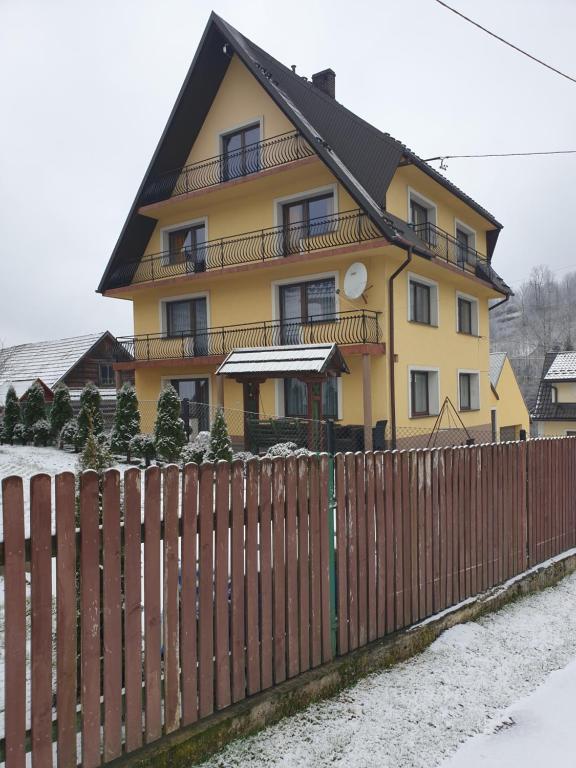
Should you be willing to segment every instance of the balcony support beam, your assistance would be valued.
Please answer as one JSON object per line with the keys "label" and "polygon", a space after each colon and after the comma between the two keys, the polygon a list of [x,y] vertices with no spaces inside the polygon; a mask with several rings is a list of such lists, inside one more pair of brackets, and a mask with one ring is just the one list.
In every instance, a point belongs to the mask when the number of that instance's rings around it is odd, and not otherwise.
{"label": "balcony support beam", "polygon": [[371,358],[370,354],[363,353],[362,358],[363,384],[363,407],[364,429],[364,451],[373,451],[372,422],[372,395]]}
{"label": "balcony support beam", "polygon": [[216,406],[222,408],[224,407],[224,377],[221,375],[216,375]]}

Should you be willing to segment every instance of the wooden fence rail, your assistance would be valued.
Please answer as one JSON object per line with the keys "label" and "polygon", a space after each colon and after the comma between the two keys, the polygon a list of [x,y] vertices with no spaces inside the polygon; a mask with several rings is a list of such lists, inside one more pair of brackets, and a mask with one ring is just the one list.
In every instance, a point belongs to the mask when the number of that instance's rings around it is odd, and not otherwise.
{"label": "wooden fence rail", "polygon": [[34,476],[30,484],[30,540],[25,539],[25,509],[22,478],[8,477],[2,481],[4,537],[0,550],[4,597],[4,703],[2,757],[8,768],[24,768],[29,751],[35,768],[98,766],[307,670],[448,608],[576,545],[576,439],[562,438],[503,444],[427,450],[267,459],[176,467],[137,469],[82,474],[78,491],[73,473]]}

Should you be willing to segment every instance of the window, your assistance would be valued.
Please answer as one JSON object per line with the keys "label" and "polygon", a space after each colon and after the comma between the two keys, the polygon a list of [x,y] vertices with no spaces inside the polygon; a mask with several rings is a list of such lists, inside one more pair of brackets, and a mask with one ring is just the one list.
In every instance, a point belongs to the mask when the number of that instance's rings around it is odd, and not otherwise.
{"label": "window", "polygon": [[570,436],[572,437],[576,436],[576,430],[567,430],[566,432],[566,436]]}
{"label": "window", "polygon": [[410,418],[415,418],[433,415],[437,415],[439,411],[439,375],[437,369],[411,368],[409,372]]}
{"label": "window", "polygon": [[[306,383],[298,379],[292,378],[288,378],[284,380],[284,410],[285,416],[306,418],[308,415],[308,399],[307,395],[308,391]],[[331,377],[322,382],[322,405],[323,417],[337,419],[338,417],[338,387],[337,378]]]}
{"label": "window", "polygon": [[260,126],[256,124],[223,136],[223,157],[222,176],[225,181],[256,172],[260,169],[260,149],[258,145],[260,138]]}
{"label": "window", "polygon": [[205,270],[206,254],[206,229],[204,224],[183,227],[175,230],[168,231],[168,264],[178,264],[185,263],[190,266],[190,271],[200,272]]}
{"label": "window", "polygon": [[436,326],[438,325],[438,293],[436,284],[421,278],[409,277],[409,321]]}
{"label": "window", "polygon": [[457,330],[459,333],[477,336],[479,335],[478,310],[478,301],[473,297],[457,293]]}
{"label": "window", "polygon": [[466,263],[475,264],[476,233],[462,223],[457,221],[455,230],[456,238],[456,259],[458,264],[463,268]]}
{"label": "window", "polygon": [[207,378],[195,378],[193,379],[173,379],[169,382],[176,390],[180,399],[188,401],[182,409],[182,416],[185,420],[185,423],[189,423],[193,433],[196,434],[200,431],[206,431],[210,429],[209,406],[209,382]]}
{"label": "window", "polygon": [[207,305],[205,296],[198,298],[165,302],[166,314],[166,328],[168,337],[191,337],[193,348],[187,352],[194,355],[208,354],[207,313]]}
{"label": "window", "polygon": [[422,197],[412,190],[409,190],[409,220],[412,227],[419,237],[430,245],[435,245],[435,240],[436,208],[434,204]]}
{"label": "window", "polygon": [[314,237],[330,232],[334,224],[331,218],[334,211],[334,197],[332,192],[318,196],[287,203],[282,206],[282,217],[284,233],[283,244],[285,254],[299,252],[302,248],[301,240]]}
{"label": "window", "polygon": [[550,390],[551,398],[551,403],[553,403],[554,404],[558,402],[558,391],[556,387],[555,386],[551,386]]}
{"label": "window", "polygon": [[98,363],[98,378],[99,386],[106,387],[115,385],[115,374],[112,363]]}
{"label": "window", "polygon": [[459,407],[460,411],[465,411],[478,410],[480,406],[479,401],[479,374],[476,372],[459,372]]}
{"label": "window", "polygon": [[281,330],[281,344],[300,343],[300,330],[303,323],[331,322],[335,320],[335,277],[283,285],[279,286],[279,295]]}

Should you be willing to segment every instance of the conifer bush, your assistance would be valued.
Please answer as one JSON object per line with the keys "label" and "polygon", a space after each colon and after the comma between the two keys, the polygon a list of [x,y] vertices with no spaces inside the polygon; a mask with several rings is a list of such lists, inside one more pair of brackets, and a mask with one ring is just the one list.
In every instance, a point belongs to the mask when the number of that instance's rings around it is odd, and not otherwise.
{"label": "conifer bush", "polygon": [[73,412],[70,395],[68,388],[65,384],[59,384],[54,391],[54,399],[52,403],[52,407],[50,413],[50,419],[51,431],[53,438],[59,440],[58,447],[62,448],[62,444],[59,437],[65,424],[73,418]]}
{"label": "conifer bush", "polygon": [[14,387],[10,386],[7,391],[5,401],[5,405],[3,425],[1,437],[3,442],[13,444],[14,440],[14,432],[15,428],[20,422],[21,418],[20,407]]}
{"label": "conifer bush", "polygon": [[137,456],[144,459],[145,465],[148,467],[151,461],[156,455],[156,451],[153,436],[148,434],[136,434],[130,441],[130,450],[132,455]]}
{"label": "conifer bush", "polygon": [[94,434],[90,419],[88,425],[88,431],[82,452],[79,462],[79,467],[81,471],[90,470],[94,470],[100,473],[111,466],[112,462],[112,458],[105,441],[99,440],[99,436]]}
{"label": "conifer bush", "polygon": [[43,387],[36,381],[28,390],[26,394],[26,399],[23,407],[22,420],[26,433],[26,441],[34,439],[34,426],[37,422],[46,418],[46,407]]}
{"label": "conifer bush", "polygon": [[154,440],[157,456],[168,462],[174,462],[178,461],[183,447],[186,443],[186,436],[183,422],[180,416],[180,402],[176,391],[173,386],[167,385],[162,391],[159,397],[157,407],[157,416],[154,431]]}
{"label": "conifer bush", "polygon": [[223,410],[218,408],[215,415],[210,434],[210,442],[208,450],[205,457],[206,461],[216,461],[221,460],[232,461],[233,454],[231,441],[225,419]]}
{"label": "conifer bush", "polygon": [[76,436],[75,447],[77,451],[83,448],[88,435],[90,425],[95,436],[99,435],[103,430],[103,418],[101,410],[101,398],[99,390],[93,383],[89,382],[85,386],[80,396],[80,410],[78,416],[78,427]]}
{"label": "conifer bush", "polygon": [[130,462],[131,445],[131,441],[140,431],[140,416],[138,408],[138,401],[135,389],[130,383],[125,383],[117,393],[115,420],[111,438],[111,447],[114,452],[122,453],[126,455],[126,460]]}

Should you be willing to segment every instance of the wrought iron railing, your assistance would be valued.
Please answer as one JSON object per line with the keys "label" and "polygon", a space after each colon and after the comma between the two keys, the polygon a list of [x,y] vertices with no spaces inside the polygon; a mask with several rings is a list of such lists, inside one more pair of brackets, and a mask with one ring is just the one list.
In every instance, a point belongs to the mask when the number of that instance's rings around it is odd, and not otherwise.
{"label": "wrought iron railing", "polygon": [[467,246],[445,231],[428,221],[423,224],[410,224],[410,226],[420,238],[435,255],[467,271],[474,271],[478,265],[484,266],[488,265],[487,257],[474,249]]}
{"label": "wrought iron railing", "polygon": [[136,361],[161,360],[202,357],[212,355],[225,355],[235,349],[243,348],[322,343],[355,344],[380,343],[382,336],[379,324],[379,312],[367,310],[351,311],[313,315],[306,320],[294,320],[286,321],[276,320],[239,324],[168,334],[149,334],[118,338],[117,359],[125,362],[127,353]]}
{"label": "wrought iron railing", "polygon": [[245,146],[244,148],[224,153],[184,167],[163,173],[155,178],[144,188],[140,201],[143,206],[242,177],[308,157],[315,153],[299,132],[290,132]]}
{"label": "wrought iron railing", "polygon": [[152,282],[162,279],[274,259],[298,253],[305,253],[357,243],[382,237],[382,232],[363,211],[357,209],[305,221],[248,232],[238,235],[208,241],[193,248],[184,248],[177,251],[165,251],[145,256],[142,260],[119,264],[111,275],[109,286],[113,288],[135,283]]}

